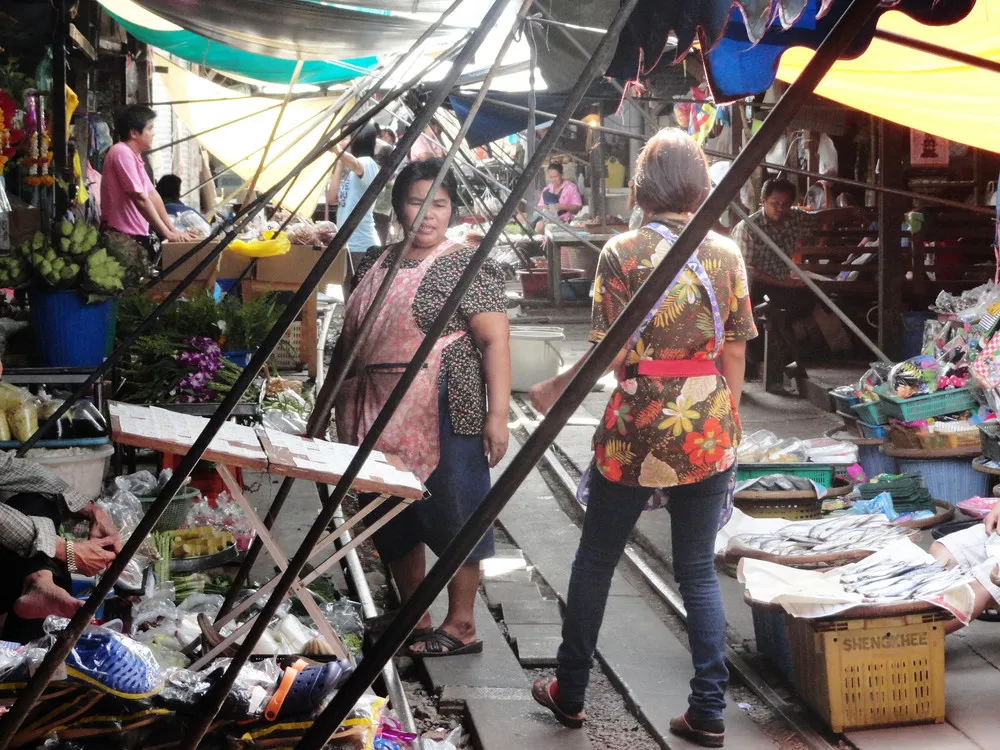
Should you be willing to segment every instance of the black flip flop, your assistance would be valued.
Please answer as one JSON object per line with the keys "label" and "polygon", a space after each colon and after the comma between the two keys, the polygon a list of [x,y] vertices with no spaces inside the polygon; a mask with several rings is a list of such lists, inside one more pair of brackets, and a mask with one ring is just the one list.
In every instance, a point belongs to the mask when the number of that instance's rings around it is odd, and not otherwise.
{"label": "black flip flop", "polygon": [[483,649],[483,643],[480,639],[467,644],[440,628],[436,628],[430,635],[418,640],[425,645],[424,651],[414,651],[411,646],[407,653],[412,658],[431,658],[473,654],[480,654]]}
{"label": "black flip flop", "polygon": [[572,715],[565,713],[556,703],[551,692],[551,688],[557,681],[553,678],[543,678],[534,682],[532,686],[532,696],[535,701],[552,712],[556,719],[567,728],[578,729],[583,727],[585,717],[583,713]]}
{"label": "black flip flop", "polygon": [[724,746],[725,733],[715,733],[697,729],[691,726],[687,718],[686,713],[671,720],[669,726],[670,732],[703,747],[719,748]]}

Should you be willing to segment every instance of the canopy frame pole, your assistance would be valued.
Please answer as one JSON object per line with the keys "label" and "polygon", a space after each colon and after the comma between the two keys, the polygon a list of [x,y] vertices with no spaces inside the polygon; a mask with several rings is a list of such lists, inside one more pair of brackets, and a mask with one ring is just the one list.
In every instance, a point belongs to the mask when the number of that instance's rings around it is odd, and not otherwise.
{"label": "canopy frame pole", "polygon": [[845,324],[880,361],[887,362],[891,361],[885,354],[833,301],[800,266],[793,261],[757,224],[751,221],[749,215],[735,200],[729,203],[730,209],[760,241],[764,243],[841,321]]}
{"label": "canopy frame pole", "polygon": [[[856,29],[870,17],[880,0],[854,0],[820,46],[795,83],[791,85],[760,128],[733,163],[732,167],[690,220],[667,255],[651,273],[599,344],[593,347],[574,378],[475,511],[361,663],[306,732],[297,747],[301,750],[320,750],[378,674],[462,564],[572,414],[605,371],[671,279],[681,270],[734,196],[822,78],[855,37]],[[558,117],[527,170],[536,170],[597,70],[597,62],[638,2],[628,0],[619,10],[608,32],[577,82],[564,107],[564,114]],[[501,219],[511,216],[517,201],[512,194],[499,213]],[[499,234],[496,223],[479,248],[488,250]],[[517,184],[517,196],[524,190],[528,177],[523,173]],[[407,372],[422,362],[419,351]],[[333,496],[343,495],[340,481]]]}
{"label": "canopy frame pole", "polygon": [[886,42],[947,59],[994,73],[1000,73],[1000,62],[945,47],[886,30],[876,29],[873,36]]}
{"label": "canopy frame pole", "polygon": [[[995,218],[995,211],[989,208],[970,205],[959,202],[897,188],[892,188],[876,184],[871,184],[843,177],[831,176],[808,170],[762,161],[759,166],[768,169],[793,173],[816,178],[874,192],[900,196],[937,204]],[[734,155],[712,150],[704,149],[706,155],[731,161]]]}
{"label": "canopy frame pole", "polygon": [[144,157],[156,152],[179,145],[193,139],[199,138],[203,136],[221,129],[227,127],[247,121],[247,120],[283,106],[284,102],[278,102],[247,116],[241,116],[196,133],[191,134],[143,152]]}
{"label": "canopy frame pole", "polygon": [[[256,537],[252,542],[228,592],[216,620],[217,622],[232,610],[236,597],[245,583],[262,547],[262,543]],[[451,14],[461,5],[464,0],[453,0],[452,4],[427,29],[413,44],[409,50],[395,60],[372,88],[377,88],[389,80],[403,62],[419,49],[427,39],[431,37]],[[263,520],[266,528],[270,529],[280,513],[294,483],[289,477],[282,482]],[[398,89],[394,95],[390,94],[375,108],[376,112],[387,107],[415,82],[414,78],[404,86]],[[457,43],[445,55],[441,55],[429,68],[432,69],[449,57],[453,50],[457,52]],[[362,102],[357,102],[342,119],[347,119],[362,106]],[[309,436],[316,437],[320,432],[314,433],[309,432]],[[329,378],[328,373],[323,386]]]}
{"label": "canopy frame pole", "polygon": [[[159,317],[224,250],[235,238],[239,230],[295,176],[322,154],[331,143],[327,142],[318,145],[311,151],[281,180],[264,194],[243,207],[229,224],[219,226],[172,265],[171,269],[178,267],[197,255],[221,234],[225,231],[225,236],[197,265],[143,322],[91,374],[57,409],[19,449],[17,455],[21,458],[40,438],[54,424],[102,377],[108,372]],[[410,79],[406,85],[389,94],[357,122],[346,122],[361,106],[360,101],[341,119],[340,138],[350,136],[366,122],[403,95],[419,78],[422,73]],[[459,41],[442,55],[441,59],[449,58],[461,48]],[[389,77],[391,70],[380,79],[380,83]],[[0,750],[4,747],[0,737]],[[4,726],[0,720],[0,729]]]}
{"label": "canopy frame pole", "polygon": [[[316,399],[307,426],[306,437],[314,438],[320,436],[328,424],[333,405],[341,387],[352,367],[363,342],[367,338],[407,254],[416,238],[416,231],[409,231],[406,236],[380,285],[362,322],[355,340],[349,351],[343,352],[344,345],[339,345],[331,359],[331,368],[335,360],[338,364],[337,370],[325,378]],[[500,61],[508,50],[517,29],[516,23],[500,48],[497,61],[484,80],[476,102],[470,110],[472,116],[463,125],[445,157],[442,168],[436,176],[413,222],[413,227],[419,227],[456,156],[460,151],[463,138],[471,126],[473,118],[500,65]],[[251,566],[259,555],[261,547],[255,538],[241,568]],[[287,477],[279,488],[282,504],[295,481],[294,477]],[[228,616],[231,609],[220,610],[217,622]],[[342,335],[338,343],[345,341]],[[526,8],[528,0],[524,0]]]}
{"label": "canopy frame pole", "polygon": [[[169,481],[157,501],[169,499],[190,473],[250,382],[249,372],[260,368],[291,321],[299,312],[333,259],[346,245],[346,241],[374,202],[447,95],[463,69],[473,57],[506,8],[507,0],[495,0],[482,22],[456,57],[444,78],[435,88],[420,114],[351,212],[348,219],[307,278],[304,284],[234,387],[226,397]],[[226,699],[232,686],[274,613],[295,582],[337,508],[368,458],[388,419],[385,407],[352,459],[337,485],[336,500],[330,501],[324,495],[328,485],[318,484],[324,502],[320,513],[254,620],[248,633],[225,672],[198,703],[195,717],[180,745],[181,748],[195,748],[200,744]],[[411,373],[410,383],[419,368],[408,367],[392,393],[401,395],[409,387],[405,373]],[[457,306],[465,290],[455,289],[449,298]],[[428,331],[424,343],[433,343],[442,331]],[[418,351],[416,356],[422,364],[428,353]],[[427,195],[425,205],[433,201],[433,195]],[[393,404],[387,408],[389,417],[395,409]]]}
{"label": "canopy frame pole", "polygon": [[271,145],[273,141],[286,109],[294,88],[297,82],[303,66],[303,61],[300,57],[297,61],[291,78],[286,96],[282,102],[272,130],[266,143],[264,151],[257,169],[247,188],[247,199],[251,196],[262,171]]}

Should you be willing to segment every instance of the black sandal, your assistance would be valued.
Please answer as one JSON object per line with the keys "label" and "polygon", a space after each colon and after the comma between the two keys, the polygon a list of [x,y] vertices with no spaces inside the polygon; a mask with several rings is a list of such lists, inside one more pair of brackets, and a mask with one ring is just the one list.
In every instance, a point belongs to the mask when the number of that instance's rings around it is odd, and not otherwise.
{"label": "black sandal", "polygon": [[541,705],[550,710],[558,721],[566,727],[574,729],[582,728],[585,717],[584,712],[574,715],[565,713],[557,704],[550,689],[557,684],[556,678],[543,678],[533,682],[531,694],[534,700]]}
{"label": "black sandal", "polygon": [[725,732],[717,733],[697,729],[691,725],[686,714],[684,714],[671,720],[669,726],[670,732],[703,747],[719,748],[724,746]]}
{"label": "black sandal", "polygon": [[483,649],[483,643],[480,639],[467,644],[440,628],[436,628],[424,638],[418,640],[414,640],[414,644],[419,642],[424,644],[424,649],[419,651],[414,650],[411,646],[408,650],[408,655],[412,658],[428,658],[475,654],[481,653]]}

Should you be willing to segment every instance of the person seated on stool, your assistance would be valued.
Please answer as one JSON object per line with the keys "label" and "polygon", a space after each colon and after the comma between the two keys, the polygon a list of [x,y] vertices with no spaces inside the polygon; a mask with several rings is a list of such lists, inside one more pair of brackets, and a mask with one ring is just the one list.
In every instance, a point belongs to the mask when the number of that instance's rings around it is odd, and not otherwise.
{"label": "person seated on stool", "polygon": [[[0,610],[6,617],[0,639],[25,643],[43,636],[43,620],[50,615],[71,618],[83,603],[71,595],[71,573],[93,576],[103,571],[112,563],[120,549],[118,533],[106,513],[47,469],[29,460],[16,458],[12,453],[0,452],[0,493],[11,497],[0,504],[0,569],[6,571],[0,583]],[[74,516],[90,520],[90,536],[89,540],[69,541],[57,535],[58,525]]]}
{"label": "person seated on stool", "polygon": [[[975,580],[970,584],[974,594],[973,619],[978,618],[985,610],[1000,607],[1000,578],[995,571],[1000,560],[1000,539],[995,534],[1000,523],[1000,501],[989,512],[981,524],[976,524],[944,536],[930,545],[929,552],[934,558],[949,567],[960,564],[974,576]],[[950,633],[962,628],[963,624],[958,619],[945,623],[945,632]]]}
{"label": "person seated on stool", "polygon": [[[560,220],[568,224],[582,208],[583,202],[578,188],[574,182],[563,179],[563,165],[558,163],[550,163],[547,169],[547,178],[549,183],[541,192],[537,207],[557,213]],[[544,218],[537,222],[535,230],[538,235],[544,232]]]}

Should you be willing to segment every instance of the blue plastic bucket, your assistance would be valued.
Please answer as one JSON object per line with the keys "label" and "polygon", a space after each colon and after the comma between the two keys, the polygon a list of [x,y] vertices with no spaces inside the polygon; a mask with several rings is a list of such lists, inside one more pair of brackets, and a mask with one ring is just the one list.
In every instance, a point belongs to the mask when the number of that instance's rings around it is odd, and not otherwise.
{"label": "blue plastic bucket", "polygon": [[859,446],[859,463],[869,479],[883,473],[894,474],[899,472],[896,459],[886,455],[880,451],[880,446],[874,445]]}
{"label": "blue plastic bucket", "polygon": [[33,289],[29,294],[32,326],[36,337],[38,350],[43,365],[50,367],[95,367],[103,361],[107,352],[108,342],[113,339],[113,334],[115,306],[111,300],[88,305],[76,291],[57,291]]}
{"label": "blue plastic bucket", "polygon": [[933,498],[946,501],[954,504],[975,496],[988,496],[990,492],[990,476],[974,470],[970,459],[913,459],[897,458],[900,473],[918,472],[922,475],[928,490]]}
{"label": "blue plastic bucket", "polygon": [[243,368],[247,367],[253,353],[249,350],[242,350],[244,351],[228,352],[224,352],[223,355],[227,360],[239,367]]}

